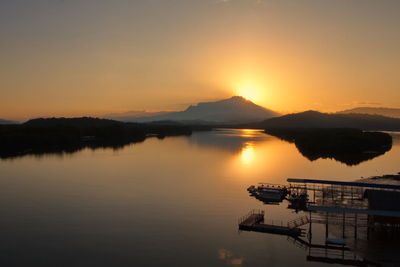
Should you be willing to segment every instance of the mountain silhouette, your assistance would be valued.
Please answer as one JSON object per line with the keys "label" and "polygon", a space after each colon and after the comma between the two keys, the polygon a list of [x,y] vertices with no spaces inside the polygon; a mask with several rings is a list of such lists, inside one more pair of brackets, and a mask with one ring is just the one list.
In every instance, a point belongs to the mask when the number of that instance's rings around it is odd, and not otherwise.
{"label": "mountain silhouette", "polygon": [[114,120],[129,122],[134,122],[145,121],[145,118],[150,117],[166,114],[171,113],[171,112],[166,111],[154,112],[150,112],[143,110],[132,110],[134,111],[130,111],[121,113],[109,114],[103,117]]}
{"label": "mountain silhouette", "polygon": [[305,112],[290,114],[265,120],[264,121],[253,126],[266,129],[271,128],[355,128],[365,130],[375,130],[400,131],[400,118],[392,118],[379,115],[361,114],[328,114],[310,110]]}
{"label": "mountain silhouette", "polygon": [[365,114],[376,115],[380,115],[388,117],[400,118],[400,108],[394,108],[376,107],[357,107],[359,108],[355,108],[338,112],[340,114]]}
{"label": "mountain silhouette", "polygon": [[231,98],[213,102],[204,102],[189,106],[186,110],[177,112],[172,112],[154,115],[155,116],[129,117],[125,117],[122,121],[139,122],[164,121],[177,121],[191,124],[224,123],[247,123],[261,121],[269,118],[278,116],[279,114],[273,111],[260,106],[240,96],[233,96]]}
{"label": "mountain silhouette", "polygon": [[17,122],[12,121],[8,120],[0,119],[0,124],[17,124]]}

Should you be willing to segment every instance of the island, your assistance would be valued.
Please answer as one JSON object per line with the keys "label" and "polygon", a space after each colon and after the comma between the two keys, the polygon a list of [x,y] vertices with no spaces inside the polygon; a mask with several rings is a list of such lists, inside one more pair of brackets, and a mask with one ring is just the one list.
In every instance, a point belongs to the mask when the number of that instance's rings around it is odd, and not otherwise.
{"label": "island", "polygon": [[311,161],[321,158],[329,158],[334,159],[347,165],[356,165],[364,161],[369,160],[383,154],[391,149],[392,145],[392,138],[389,134],[382,132],[375,132],[363,131],[358,129],[342,128],[267,128],[264,133],[275,136],[281,139],[295,144],[301,154]]}
{"label": "island", "polygon": [[72,153],[80,150],[84,148],[112,148],[117,149],[131,143],[143,142],[147,137],[151,137],[163,138],[167,136],[184,135],[190,135],[194,127],[177,124],[151,123],[126,123],[113,120],[85,117],[80,118],[42,118],[30,120],[22,124],[8,125],[0,125],[0,158],[8,158],[31,154],[39,155],[47,153]]}

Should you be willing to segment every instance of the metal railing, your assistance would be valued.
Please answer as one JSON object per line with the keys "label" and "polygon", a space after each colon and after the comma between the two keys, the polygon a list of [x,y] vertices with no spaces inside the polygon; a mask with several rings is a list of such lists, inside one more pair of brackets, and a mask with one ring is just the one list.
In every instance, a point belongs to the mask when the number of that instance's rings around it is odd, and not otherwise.
{"label": "metal railing", "polygon": [[288,222],[287,225],[288,227],[292,229],[297,228],[310,222],[310,220],[308,216],[303,216]]}
{"label": "metal railing", "polygon": [[265,213],[265,211],[264,210],[260,210],[254,209],[250,211],[246,214],[247,215],[241,216],[238,220],[238,224],[241,224],[249,218],[250,216],[255,215],[259,215],[264,217]]}

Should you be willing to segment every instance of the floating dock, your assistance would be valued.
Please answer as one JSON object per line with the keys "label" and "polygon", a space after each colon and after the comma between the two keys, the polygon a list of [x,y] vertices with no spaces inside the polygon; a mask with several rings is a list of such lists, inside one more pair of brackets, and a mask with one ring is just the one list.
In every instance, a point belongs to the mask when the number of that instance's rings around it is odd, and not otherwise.
{"label": "floating dock", "polygon": [[302,235],[302,229],[296,227],[292,227],[280,225],[268,224],[264,224],[264,211],[253,210],[246,215],[239,219],[239,230],[259,232],[277,234],[290,236],[294,236],[294,237]]}
{"label": "floating dock", "polygon": [[[378,237],[391,242],[393,234],[398,233],[400,226],[400,185],[385,184],[377,183],[352,182],[325,180],[287,178],[288,183],[285,187],[295,196],[306,194],[304,205],[296,205],[297,198],[289,198],[290,204],[288,208],[302,210],[303,216],[286,223],[280,222],[277,226],[272,220],[272,224],[265,224],[271,219],[265,220],[263,211],[252,211],[239,219],[239,229],[242,230],[284,235],[288,236],[288,240],[292,240],[295,245],[308,251],[307,261],[330,263],[359,266],[381,266],[377,263],[369,261],[368,250],[362,250],[365,243],[368,249],[368,243]],[[326,230],[316,232],[317,238],[313,237],[314,224],[320,224]],[[357,240],[362,240],[362,246],[357,246]],[[306,230],[299,228],[303,226],[308,226]],[[307,229],[307,235],[304,234]],[[321,239],[324,234],[325,238]]]}

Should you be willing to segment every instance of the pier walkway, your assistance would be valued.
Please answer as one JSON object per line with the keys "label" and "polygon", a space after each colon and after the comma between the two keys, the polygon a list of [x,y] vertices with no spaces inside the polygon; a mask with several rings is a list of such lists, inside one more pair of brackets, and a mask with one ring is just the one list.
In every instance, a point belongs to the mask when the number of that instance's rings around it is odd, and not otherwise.
{"label": "pier walkway", "polygon": [[302,229],[297,227],[293,227],[271,224],[264,224],[264,211],[260,210],[253,210],[244,216],[239,219],[239,230],[259,232],[278,234],[282,235],[295,236],[302,236]]}

